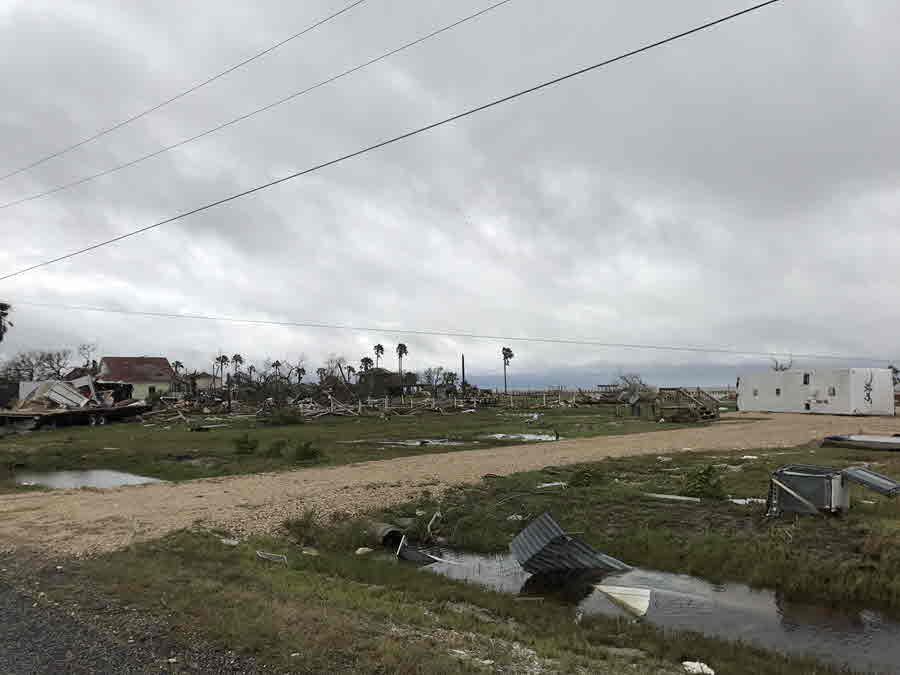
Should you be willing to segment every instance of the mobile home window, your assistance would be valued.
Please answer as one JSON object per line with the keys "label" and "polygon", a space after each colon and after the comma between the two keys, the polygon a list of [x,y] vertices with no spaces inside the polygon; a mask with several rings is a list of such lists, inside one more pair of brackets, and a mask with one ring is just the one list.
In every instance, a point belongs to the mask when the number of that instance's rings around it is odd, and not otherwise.
{"label": "mobile home window", "polygon": [[776,396],[780,396],[781,394],[781,388],[776,388],[775,390],[775,394]]}
{"label": "mobile home window", "polygon": [[810,374],[808,373],[804,373],[803,376],[803,385],[808,386],[810,383]]}
{"label": "mobile home window", "polygon": [[836,387],[834,386],[829,386],[828,389],[828,395],[834,397],[832,396],[836,396]]}

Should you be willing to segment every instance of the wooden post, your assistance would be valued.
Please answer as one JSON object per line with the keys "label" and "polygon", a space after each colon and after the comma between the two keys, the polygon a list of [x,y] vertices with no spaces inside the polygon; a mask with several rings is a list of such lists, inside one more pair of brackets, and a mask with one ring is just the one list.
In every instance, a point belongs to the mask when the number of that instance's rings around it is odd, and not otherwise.
{"label": "wooden post", "polygon": [[362,403],[361,398],[358,402],[358,413],[361,417],[362,411]]}

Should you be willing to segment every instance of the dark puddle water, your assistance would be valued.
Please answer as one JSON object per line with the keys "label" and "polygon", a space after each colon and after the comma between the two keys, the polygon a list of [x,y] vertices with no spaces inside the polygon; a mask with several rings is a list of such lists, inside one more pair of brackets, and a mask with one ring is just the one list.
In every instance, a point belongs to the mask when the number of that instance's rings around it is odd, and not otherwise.
{"label": "dark puddle water", "polygon": [[663,629],[693,631],[720,638],[743,641],[765,648],[793,654],[809,654],[822,661],[864,672],[900,673],[900,624],[875,611],[839,609],[784,600],[774,592],[731,583],[718,585],[693,577],[636,568],[627,572],[605,575],[590,572],[564,578],[545,578],[525,572],[510,555],[485,556],[444,550],[434,554],[450,562],[430,564],[423,569],[449,577],[524,596],[538,596],[572,605],[575,612],[632,618],[595,588],[593,584],[647,588],[651,589],[650,606],[644,620]]}
{"label": "dark puddle water", "polygon": [[73,471],[34,472],[16,472],[14,479],[17,484],[24,485],[38,485],[51,488],[80,488],[84,487],[105,488],[163,482],[158,479],[123,472],[108,470],[75,470]]}

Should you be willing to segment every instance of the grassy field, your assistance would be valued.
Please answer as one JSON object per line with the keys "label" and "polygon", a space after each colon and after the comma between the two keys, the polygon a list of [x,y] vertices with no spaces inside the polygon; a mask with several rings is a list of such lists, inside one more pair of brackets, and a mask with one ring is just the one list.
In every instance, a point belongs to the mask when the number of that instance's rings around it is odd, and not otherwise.
{"label": "grassy field", "polygon": [[[713,581],[732,580],[779,590],[790,598],[845,604],[855,602],[900,613],[900,503],[854,486],[852,508],[846,516],[765,518],[763,505],[738,505],[715,498],[725,496],[765,498],[771,470],[788,463],[808,463],[839,467],[864,463],[881,473],[900,478],[900,454],[830,448],[802,447],[793,449],[679,454],[667,457],[613,458],[590,464],[555,467],[503,477],[488,477],[479,484],[450,490],[439,503],[431,496],[377,515],[380,521],[415,516],[416,509],[430,514],[439,509],[444,516],[439,528],[451,547],[480,552],[505,551],[511,538],[523,527],[523,521],[507,519],[515,513],[527,519],[548,510],[569,532],[576,532],[594,547],[634,565],[700,576]],[[700,503],[665,501],[645,496],[650,493],[711,495]],[[540,483],[566,481],[567,488],[535,488]]]}
{"label": "grassy field", "polygon": [[[536,604],[371,557],[360,558],[345,551],[306,555],[288,539],[257,538],[235,547],[225,546],[214,533],[183,532],[92,560],[66,563],[65,575],[49,570],[39,586],[54,599],[96,604],[100,597],[114,597],[119,608],[105,610],[128,614],[135,609],[167,616],[174,635],[187,642],[195,634],[252,655],[282,672],[315,673],[470,673],[474,672],[683,674],[680,661],[698,659],[712,664],[718,673],[764,675],[837,672],[807,660],[783,657],[769,652],[691,634],[663,634],[648,625],[602,617],[587,617],[575,623],[571,608],[549,602]],[[287,554],[289,565],[260,561],[253,553],[258,549]]]}
{"label": "grassy field", "polygon": [[[525,423],[529,414],[499,409],[482,409],[475,413],[439,415],[431,413],[393,417],[386,421],[376,417],[324,417],[302,424],[269,424],[252,418],[210,419],[198,418],[198,424],[230,424],[204,432],[189,431],[183,423],[124,423],[95,427],[73,427],[0,437],[0,471],[8,471],[5,482],[0,475],[0,489],[10,489],[10,468],[34,471],[85,469],[112,469],[174,481],[206,477],[284,470],[310,463],[341,464],[402,456],[516,444],[523,441],[484,438],[487,434],[516,433],[558,434],[565,438],[657,431],[678,428],[675,424],[659,424],[638,419],[616,418],[612,406],[547,409],[538,423]],[[426,442],[438,439],[453,441],[451,445]]]}

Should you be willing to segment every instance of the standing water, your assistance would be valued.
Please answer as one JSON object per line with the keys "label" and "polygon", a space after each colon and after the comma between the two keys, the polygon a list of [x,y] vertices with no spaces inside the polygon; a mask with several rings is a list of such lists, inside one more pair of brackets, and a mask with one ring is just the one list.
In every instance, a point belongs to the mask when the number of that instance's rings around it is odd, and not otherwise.
{"label": "standing water", "polygon": [[99,488],[105,488],[163,482],[159,479],[122,472],[109,470],[76,470],[72,471],[34,472],[15,473],[15,483],[22,485],[36,485],[60,489],[90,487]]}
{"label": "standing water", "polygon": [[634,568],[625,572],[606,575],[590,572],[567,577],[566,583],[525,572],[511,555],[486,556],[442,550],[439,556],[449,562],[431,564],[424,569],[452,578],[480,584],[505,592],[544,597],[572,605],[586,615],[630,616],[595,588],[595,584],[651,589],[650,607],[643,619],[665,630],[693,631],[720,638],[744,641],[765,648],[792,654],[808,654],[822,661],[863,671],[894,673],[900,660],[900,624],[875,611],[839,609],[785,600],[770,590],[756,590],[741,584],[713,584],[695,577]]}

